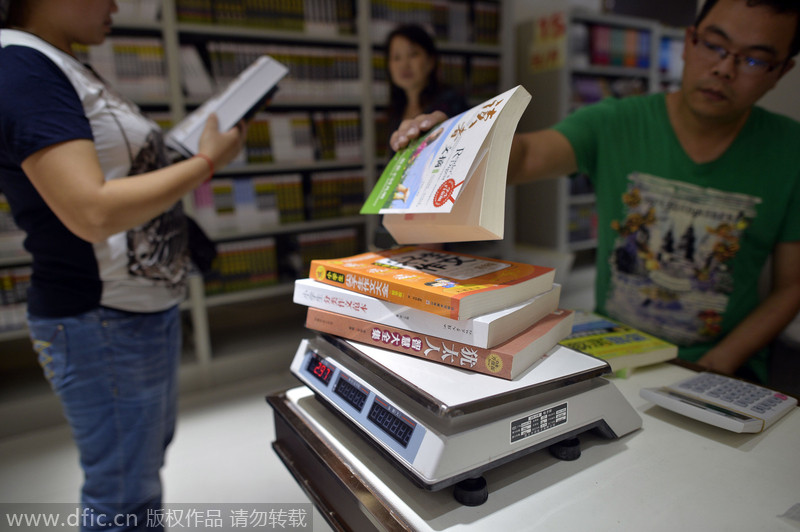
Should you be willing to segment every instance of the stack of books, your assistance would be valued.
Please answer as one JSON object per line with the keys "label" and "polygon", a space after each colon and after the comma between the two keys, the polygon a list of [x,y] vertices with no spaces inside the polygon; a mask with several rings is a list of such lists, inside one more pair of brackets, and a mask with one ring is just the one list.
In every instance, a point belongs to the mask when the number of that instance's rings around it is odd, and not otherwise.
{"label": "stack of books", "polygon": [[555,269],[551,268],[416,246],[407,246],[396,249],[358,254],[338,259],[316,259],[311,261],[309,277],[295,281],[294,302],[308,307],[306,325],[309,329],[435,362],[511,380],[516,378],[542,358],[572,331],[574,312],[558,308],[561,287],[554,282]]}

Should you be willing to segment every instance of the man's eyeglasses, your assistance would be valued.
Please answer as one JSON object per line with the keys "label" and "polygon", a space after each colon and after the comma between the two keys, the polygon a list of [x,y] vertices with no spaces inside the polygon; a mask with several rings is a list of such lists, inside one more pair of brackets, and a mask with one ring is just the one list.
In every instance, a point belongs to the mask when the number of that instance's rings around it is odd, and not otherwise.
{"label": "man's eyeglasses", "polygon": [[785,61],[769,61],[744,54],[734,53],[722,46],[699,36],[696,30],[692,30],[692,42],[699,54],[701,58],[709,62],[717,62],[722,61],[729,56],[732,56],[736,65],[741,73],[749,75],[762,75],[773,71],[787,62]]}

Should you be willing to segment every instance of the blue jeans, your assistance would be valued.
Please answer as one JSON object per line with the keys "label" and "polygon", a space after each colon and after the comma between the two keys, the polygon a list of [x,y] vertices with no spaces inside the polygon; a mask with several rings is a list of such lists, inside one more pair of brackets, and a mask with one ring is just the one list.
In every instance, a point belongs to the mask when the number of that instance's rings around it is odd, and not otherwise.
{"label": "blue jeans", "polygon": [[[158,313],[131,313],[101,307],[81,315],[63,318],[28,317],[32,341],[45,375],[60,400],[80,453],[80,460],[84,475],[81,497],[85,519],[80,530],[164,530],[160,527],[147,528],[148,517],[161,509],[162,489],[159,472],[163,464],[165,451],[174,434],[177,403],[177,373],[181,348],[180,315],[177,307]],[[121,526],[106,526],[116,518]]]}

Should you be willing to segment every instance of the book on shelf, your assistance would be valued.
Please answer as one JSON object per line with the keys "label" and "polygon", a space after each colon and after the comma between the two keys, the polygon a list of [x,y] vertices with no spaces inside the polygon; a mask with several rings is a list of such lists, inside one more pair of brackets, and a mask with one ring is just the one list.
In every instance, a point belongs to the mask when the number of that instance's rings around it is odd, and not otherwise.
{"label": "book on shelf", "polygon": [[556,284],[549,290],[513,306],[465,320],[456,320],[407,306],[389,302],[367,295],[323,283],[308,278],[295,280],[293,301],[301,305],[337,313],[396,328],[415,332],[482,348],[491,348],[509,339],[557,309],[560,296],[561,286]]}
{"label": "book on shelf", "polygon": [[18,266],[7,268],[0,268],[0,332],[19,330],[26,328],[27,293],[30,286],[32,271],[31,266]]}
{"label": "book on shelf", "polygon": [[519,334],[492,348],[483,348],[413,331],[406,330],[315,308],[309,307],[306,320],[306,328],[362,343],[448,365],[510,380],[514,379],[540,359],[571,332],[574,311],[559,309],[549,314]]}
{"label": "book on shelf", "polygon": [[118,10],[114,20],[149,22],[157,22],[161,8],[161,0],[117,0]]}
{"label": "book on shelf", "polygon": [[204,230],[213,236],[230,236],[230,233],[256,231],[272,228],[278,225],[304,220],[303,176],[299,174],[274,174],[270,175],[230,178],[216,178],[197,187],[192,193],[195,207],[194,217]]}
{"label": "book on shelf", "polygon": [[316,259],[311,262],[309,277],[318,281],[375,297],[390,302],[408,306],[457,320],[467,319],[512,306],[527,300],[552,288],[556,269],[508,260],[482,257],[449,251],[434,250],[419,246],[406,246],[394,249],[364,253],[336,259]]}
{"label": "book on shelf", "polygon": [[105,80],[114,86],[116,91],[131,99],[142,102],[152,101],[158,102],[168,98],[169,92],[165,51],[163,39],[156,37],[132,36],[109,36],[103,43],[95,46],[75,45],[72,50],[80,62],[91,64],[93,69]]}
{"label": "book on shelf", "polygon": [[364,199],[364,173],[360,170],[354,170],[313,172],[309,175],[311,188],[308,197],[309,219],[319,219],[352,216],[357,216]]}
{"label": "book on shelf", "polygon": [[278,265],[275,239],[271,237],[265,237],[256,239],[217,243],[218,255],[213,261],[211,271],[204,274],[205,287],[206,295],[210,295],[247,290],[273,285],[278,282]]}
{"label": "book on shelf", "polygon": [[[249,122],[246,142],[241,159],[230,164],[285,163],[307,163],[312,160],[323,161],[334,161],[350,163],[360,162],[361,137],[359,116],[357,112],[304,112],[284,111],[279,113],[259,112]],[[363,203],[362,198],[358,205],[359,209]]]}
{"label": "book on shelf", "polygon": [[225,1],[217,0],[175,0],[176,17],[179,22],[226,25],[264,29],[278,29],[285,32],[303,32],[307,34],[330,36],[341,35],[352,35],[355,31],[355,7],[352,0],[315,0],[295,1],[253,0],[245,2],[234,0]]}
{"label": "book on shelf", "polygon": [[517,86],[439,124],[395,154],[382,174],[361,210],[362,214],[383,214],[383,225],[399,244],[415,244],[502,239],[504,232],[507,165],[511,143],[517,124],[530,99],[530,94],[521,86]]}
{"label": "book on shelf", "polygon": [[214,83],[203,62],[197,47],[190,44],[185,44],[180,46],[179,52],[180,56],[180,60],[182,88],[187,96],[191,98],[209,98],[215,93]]}
{"label": "book on shelf", "polygon": [[268,114],[270,139],[273,161],[280,163],[289,163],[301,161],[311,161],[315,160],[311,116],[306,112],[286,112],[278,114]]}
{"label": "book on shelf", "polygon": [[559,343],[565,346],[602,359],[608,362],[612,371],[624,377],[634,368],[658,363],[676,358],[678,353],[677,346],[622,323],[593,312],[577,311],[575,317],[572,333]]}
{"label": "book on shelf", "polygon": [[474,56],[470,58],[469,67],[470,77],[469,82],[471,98],[477,98],[478,100],[491,98],[496,93],[500,83],[500,61],[498,57],[484,56]]}
{"label": "book on shelf", "polygon": [[287,270],[295,279],[304,275],[308,272],[312,259],[335,257],[357,253],[360,248],[359,239],[359,230],[355,227],[343,227],[325,230],[304,232],[291,235],[287,240],[286,250],[282,257]]}
{"label": "book on shelf", "polygon": [[209,99],[185,118],[168,132],[166,138],[167,144],[184,155],[189,156],[195,155],[199,148],[199,141],[207,119],[211,113],[216,113],[219,120],[219,130],[227,131],[242,119],[251,117],[270,97],[277,88],[277,83],[288,73],[288,69],[270,56],[262,55],[241,72],[226,88]]}
{"label": "book on shelf", "polygon": [[281,89],[274,97],[274,103],[298,103],[302,106],[309,101],[318,101],[321,97],[325,100],[358,105],[361,82],[359,76],[358,50],[327,46],[306,45],[302,46],[287,46],[281,43],[269,44],[220,41],[208,41],[206,48],[212,77],[218,86],[223,86],[234,78],[243,65],[249,64],[263,54],[274,58],[289,69],[291,73],[281,81]]}

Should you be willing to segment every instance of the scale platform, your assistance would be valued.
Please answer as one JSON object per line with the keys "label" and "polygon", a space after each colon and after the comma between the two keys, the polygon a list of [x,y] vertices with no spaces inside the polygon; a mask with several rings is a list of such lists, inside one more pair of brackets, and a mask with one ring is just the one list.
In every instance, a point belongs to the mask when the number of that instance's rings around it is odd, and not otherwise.
{"label": "scale platform", "polygon": [[613,384],[602,376],[610,371],[606,362],[559,345],[513,382],[322,334],[300,343],[291,365],[291,372],[312,390],[320,401],[347,421],[409,479],[423,489],[434,491],[456,485],[455,497],[464,504],[477,505],[486,500],[487,489],[481,473],[532,452],[548,447],[560,458],[573,459],[581,454],[576,435],[592,429],[607,438],[618,438],[641,427],[641,418]]}

